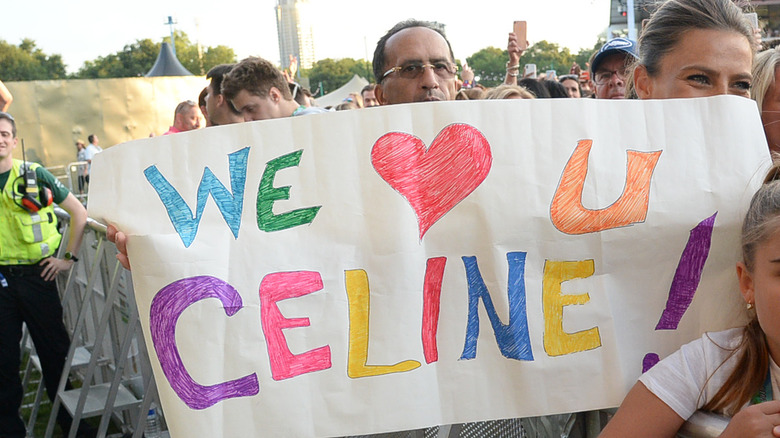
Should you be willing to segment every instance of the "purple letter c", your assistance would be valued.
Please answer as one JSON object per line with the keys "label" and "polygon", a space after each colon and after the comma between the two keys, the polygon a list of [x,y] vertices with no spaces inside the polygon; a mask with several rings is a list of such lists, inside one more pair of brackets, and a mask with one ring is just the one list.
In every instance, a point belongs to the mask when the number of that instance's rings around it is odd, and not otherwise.
{"label": "purple letter c", "polygon": [[152,301],[150,312],[151,337],[162,369],[172,388],[183,402],[192,409],[205,409],[225,399],[259,394],[259,383],[255,373],[233,380],[209,386],[203,386],[194,381],[187,371],[179,354],[175,341],[175,331],[178,318],[190,305],[207,298],[217,298],[222,302],[226,315],[231,316],[242,308],[242,300],[237,291],[229,284],[217,278],[208,276],[198,276],[178,280],[166,286],[157,293]]}

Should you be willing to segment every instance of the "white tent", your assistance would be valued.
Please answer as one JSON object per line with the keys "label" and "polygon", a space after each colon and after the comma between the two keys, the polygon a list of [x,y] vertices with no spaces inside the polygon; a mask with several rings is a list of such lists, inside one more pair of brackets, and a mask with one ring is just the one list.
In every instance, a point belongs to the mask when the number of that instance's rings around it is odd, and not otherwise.
{"label": "white tent", "polygon": [[334,106],[342,103],[352,92],[359,93],[369,82],[357,75],[354,75],[351,80],[341,87],[319,98],[315,98],[315,103],[320,107]]}

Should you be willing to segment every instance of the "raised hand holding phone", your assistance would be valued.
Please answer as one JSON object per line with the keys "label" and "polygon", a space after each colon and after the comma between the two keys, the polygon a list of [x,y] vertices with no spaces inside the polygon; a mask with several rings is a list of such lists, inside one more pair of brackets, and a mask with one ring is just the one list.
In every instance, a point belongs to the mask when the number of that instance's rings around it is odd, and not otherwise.
{"label": "raised hand holding phone", "polygon": [[515,21],[513,24],[513,32],[509,33],[507,49],[509,59],[507,63],[507,71],[504,83],[511,85],[516,85],[519,74],[519,60],[528,46],[526,31],[527,27],[525,21]]}

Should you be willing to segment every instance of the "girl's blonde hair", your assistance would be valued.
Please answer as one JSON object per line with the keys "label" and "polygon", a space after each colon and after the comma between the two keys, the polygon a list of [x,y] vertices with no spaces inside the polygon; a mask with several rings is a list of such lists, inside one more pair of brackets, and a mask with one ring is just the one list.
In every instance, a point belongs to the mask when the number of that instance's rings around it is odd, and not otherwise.
{"label": "girl's blonde hair", "polygon": [[[731,354],[739,354],[736,366],[721,388],[702,409],[713,411],[722,411],[732,416],[743,407],[761,389],[769,368],[769,353],[765,334],[759,324],[757,317],[754,312],[744,330],[742,340]],[[748,271],[752,272],[755,266],[755,254],[758,246],[767,241],[780,227],[780,163],[776,163],[766,177],[764,183],[753,197],[743,223],[741,236],[743,261]]]}
{"label": "girl's blonde hair", "polygon": [[757,103],[760,112],[763,107],[763,101],[770,86],[775,83],[775,71],[780,65],[780,51],[774,48],[763,51],[757,54],[754,60],[752,71],[753,80],[751,88],[751,96]]}
{"label": "girl's blonde hair", "polygon": [[535,97],[529,90],[521,86],[515,85],[502,84],[487,91],[484,96],[484,99],[506,99],[518,96],[523,99],[534,99]]}

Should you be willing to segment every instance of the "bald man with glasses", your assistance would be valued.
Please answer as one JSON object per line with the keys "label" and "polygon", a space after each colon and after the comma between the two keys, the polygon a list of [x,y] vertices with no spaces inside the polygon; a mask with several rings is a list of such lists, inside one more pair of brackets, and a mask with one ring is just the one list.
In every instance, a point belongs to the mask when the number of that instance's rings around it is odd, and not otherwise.
{"label": "bald man with glasses", "polygon": [[379,40],[374,54],[373,66],[376,83],[375,96],[381,105],[417,102],[454,100],[457,90],[457,69],[451,47],[441,28],[433,23],[415,20],[409,20],[398,23]]}

